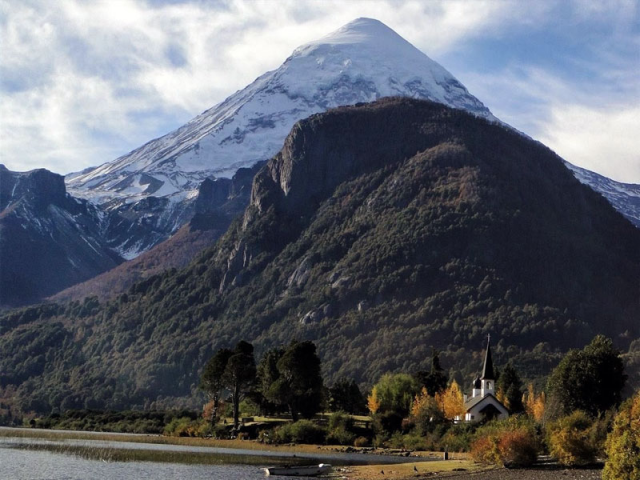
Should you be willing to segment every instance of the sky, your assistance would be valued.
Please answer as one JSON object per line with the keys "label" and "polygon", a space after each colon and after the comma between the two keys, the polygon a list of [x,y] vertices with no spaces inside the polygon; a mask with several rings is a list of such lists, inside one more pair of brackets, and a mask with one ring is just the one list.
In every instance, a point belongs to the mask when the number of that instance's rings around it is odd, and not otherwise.
{"label": "sky", "polygon": [[500,119],[543,143],[572,163],[626,183],[640,183],[640,0],[348,0],[175,0],[0,0],[0,161],[11,170],[24,171],[41,167],[64,174],[104,163],[178,127],[247,85],[264,72],[277,68],[297,46],[319,38],[360,16],[382,21],[453,74]]}

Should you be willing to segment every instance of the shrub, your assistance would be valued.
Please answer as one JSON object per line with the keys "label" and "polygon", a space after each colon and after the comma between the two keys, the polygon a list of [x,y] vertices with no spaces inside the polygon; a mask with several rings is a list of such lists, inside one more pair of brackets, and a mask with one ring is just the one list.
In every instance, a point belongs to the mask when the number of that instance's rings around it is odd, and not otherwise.
{"label": "shrub", "polygon": [[391,448],[398,449],[403,449],[404,447],[404,437],[401,432],[397,432],[393,433],[388,442],[388,443]]}
{"label": "shrub", "polygon": [[395,412],[386,412],[388,413],[379,414],[374,417],[373,426],[375,432],[382,435],[390,435],[394,432],[401,430],[402,426],[403,417]]}
{"label": "shrub", "polygon": [[211,433],[212,434],[214,438],[223,439],[229,439],[231,435],[232,425],[221,425],[217,424],[219,425],[214,426]]}
{"label": "shrub", "polygon": [[603,480],[636,480],[640,478],[640,391],[634,397],[623,404],[613,422],[613,428],[606,441],[606,453],[608,457],[606,461],[603,476]]}
{"label": "shrub", "polygon": [[274,439],[276,443],[291,443],[314,444],[320,444],[325,442],[326,434],[327,433],[325,429],[308,420],[300,420],[300,421],[283,425],[275,430],[274,435]]}
{"label": "shrub", "polygon": [[336,428],[338,429],[331,430],[327,436],[327,443],[334,445],[352,445],[356,437],[354,433],[347,430],[342,427]]}
{"label": "shrub", "polygon": [[182,437],[189,436],[196,436],[197,426],[198,428],[197,422],[187,417],[175,417],[165,426],[164,431],[164,435],[171,436],[178,436]]}
{"label": "shrub", "polygon": [[594,462],[597,450],[590,439],[590,432],[593,421],[584,411],[576,411],[570,415],[563,417],[549,425],[547,439],[548,444],[551,455],[557,459],[562,465],[571,466],[580,466],[587,465]]}
{"label": "shrub", "polygon": [[589,432],[589,440],[596,450],[596,455],[603,458],[606,456],[605,447],[607,437],[613,426],[614,419],[616,412],[615,410],[609,410],[594,420]]}
{"label": "shrub", "polygon": [[354,446],[357,447],[366,447],[370,446],[371,443],[369,439],[363,436],[358,436],[354,441]]}
{"label": "shrub", "polygon": [[476,462],[490,464],[501,464],[496,438],[497,437],[480,437],[475,440],[471,446],[471,456]]}
{"label": "shrub", "polygon": [[424,451],[428,450],[427,446],[427,442],[425,438],[420,435],[416,433],[410,433],[403,436],[403,448],[411,450],[415,450]]}
{"label": "shrub", "polygon": [[343,412],[336,412],[331,415],[328,423],[329,433],[327,437],[327,443],[331,444],[346,445],[352,445],[357,435],[353,432],[354,425],[353,420],[350,415]]}
{"label": "shrub", "polygon": [[441,428],[434,431],[436,434],[440,431],[442,436],[438,442],[442,448],[457,452],[469,451],[474,437],[474,433],[476,426],[472,424],[460,424],[456,425],[452,425],[447,429]]}
{"label": "shrub", "polygon": [[387,445],[388,437],[387,437],[383,435],[376,435],[373,440],[373,446],[377,448],[383,448],[387,447]]}
{"label": "shrub", "polygon": [[523,417],[512,417],[507,420],[490,423],[478,430],[471,446],[471,454],[474,459],[479,462],[511,467],[519,467],[530,466],[536,461],[539,448],[535,430],[531,421]]}
{"label": "shrub", "polygon": [[498,440],[498,450],[501,460],[504,465],[509,467],[513,466],[517,467],[528,466],[532,465],[536,460],[538,451],[535,439],[530,433],[523,428],[518,430],[505,432]]}
{"label": "shrub", "polygon": [[330,430],[334,430],[340,428],[348,430],[352,430],[353,426],[353,420],[351,416],[345,413],[340,411],[332,414],[329,418],[328,426]]}

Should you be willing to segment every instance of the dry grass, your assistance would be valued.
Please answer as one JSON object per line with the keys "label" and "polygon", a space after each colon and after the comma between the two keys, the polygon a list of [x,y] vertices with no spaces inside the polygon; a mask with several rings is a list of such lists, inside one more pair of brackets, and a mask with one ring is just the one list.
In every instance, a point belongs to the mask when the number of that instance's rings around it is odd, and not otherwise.
{"label": "dry grass", "polygon": [[175,451],[159,450],[133,449],[98,446],[68,445],[56,443],[26,444],[13,444],[9,448],[34,451],[44,451],[75,456],[89,460],[112,462],[149,462],[172,463],[207,465],[219,465],[234,464],[262,466],[267,465],[301,464],[309,462],[305,458],[277,457],[251,454],[245,455],[217,453]]}
{"label": "dry grass", "polygon": [[221,440],[206,438],[184,437],[172,437],[159,435],[131,434],[116,434],[70,431],[51,431],[35,429],[11,429],[1,428],[0,437],[29,438],[35,438],[47,440],[63,440],[67,439],[88,440],[95,440],[117,442],[148,443],[163,445],[177,445],[207,447],[230,448],[252,450],[306,452],[317,452],[319,447],[308,445],[286,445],[282,446],[262,444],[258,442],[245,440]]}
{"label": "dry grass", "polygon": [[[68,439],[85,440],[93,440],[121,442],[146,443],[164,445],[175,445],[237,449],[278,452],[289,452],[298,454],[330,452],[344,452],[347,447],[341,446],[290,444],[280,445],[266,444],[249,440],[227,440],[207,438],[185,437],[172,437],[159,435],[131,434],[113,434],[94,432],[62,431],[51,431],[39,429],[17,428],[0,428],[0,437],[33,438],[56,441]],[[441,456],[441,453],[425,452],[413,452],[412,456],[426,457]],[[367,458],[376,454],[393,454],[399,452],[391,450],[375,450]],[[356,452],[363,449],[353,448]]]}

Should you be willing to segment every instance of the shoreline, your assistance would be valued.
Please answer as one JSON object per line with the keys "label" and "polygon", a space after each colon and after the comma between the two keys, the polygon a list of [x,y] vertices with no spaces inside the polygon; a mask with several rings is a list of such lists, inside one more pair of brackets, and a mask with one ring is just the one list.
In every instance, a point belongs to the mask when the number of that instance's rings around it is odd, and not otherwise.
{"label": "shoreline", "polygon": [[[267,444],[252,440],[232,439],[234,440],[194,437],[175,437],[156,434],[147,434],[66,430],[53,430],[22,427],[0,427],[0,437],[15,437],[60,440],[68,439],[83,440],[100,440],[118,442],[141,443],[148,443],[162,445],[177,445],[199,447],[208,447],[290,453],[295,454],[320,454],[324,452],[336,454],[357,454],[365,456],[388,456],[397,457],[399,461],[406,458],[418,458],[435,460],[442,457],[442,452],[413,451],[400,449],[385,449],[370,447],[357,447],[337,445],[302,444]],[[468,454],[462,453],[450,454],[450,458],[466,459]]]}
{"label": "shoreline", "polygon": [[[306,445],[298,444],[270,445],[251,440],[224,440],[209,438],[181,437],[170,437],[154,434],[124,434],[112,432],[102,432],[53,430],[11,427],[0,427],[0,443],[2,438],[49,441],[58,453],[78,455],[95,460],[95,455],[81,450],[98,450],[109,461],[145,461],[140,458],[130,458],[117,453],[131,449],[124,446],[99,447],[66,445],[63,449],[59,446],[66,441],[82,440],[119,443],[151,444],[159,447],[147,461],[178,463],[246,465],[281,464],[288,457],[311,460],[326,455],[327,459],[344,455],[354,465],[336,463],[331,477],[349,480],[406,480],[420,478],[467,478],[475,480],[553,480],[561,476],[566,480],[579,479],[600,479],[601,468],[575,469],[533,467],[526,469],[509,469],[478,464],[471,460],[467,454],[454,453],[449,455],[449,460],[442,460],[442,452],[412,452],[404,450],[361,448],[330,445]],[[205,447],[229,451],[207,453],[195,451],[184,451],[173,449],[162,450],[163,445],[169,447]],[[236,461],[223,460],[219,462],[212,457],[227,454]],[[244,454],[233,452],[244,449]],[[259,463],[254,462],[261,458]]]}
{"label": "shoreline", "polygon": [[[119,433],[38,429],[14,427],[0,427],[0,438],[35,439],[55,443],[67,441],[87,441],[146,444],[186,447],[206,447],[229,450],[230,455],[235,450],[253,451],[258,457],[261,452],[309,459],[326,454],[327,458],[332,457],[340,463],[337,457],[344,456],[345,461],[353,462],[353,465],[336,465],[334,472],[341,478],[352,480],[392,479],[397,480],[417,477],[414,468],[429,476],[447,476],[479,471],[486,468],[469,460],[466,454],[456,454],[450,455],[451,460],[443,461],[441,452],[415,452],[403,450],[348,447],[333,445],[313,445],[293,444],[277,445],[265,444],[250,440],[224,440],[208,438],[182,437],[170,437],[154,434],[123,434]],[[172,457],[176,458],[174,451]]]}

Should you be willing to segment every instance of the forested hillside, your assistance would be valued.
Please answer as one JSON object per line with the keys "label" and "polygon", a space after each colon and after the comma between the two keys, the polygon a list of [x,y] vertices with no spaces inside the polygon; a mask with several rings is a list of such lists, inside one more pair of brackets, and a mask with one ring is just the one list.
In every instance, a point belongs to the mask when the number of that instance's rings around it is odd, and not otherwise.
{"label": "forested hillside", "polygon": [[242,338],[255,344],[259,352],[295,339],[315,341],[329,381],[343,375],[370,384],[387,371],[428,368],[432,346],[441,350],[442,365],[470,375],[479,368],[482,339],[491,331],[498,363],[510,358],[527,377],[545,374],[567,348],[585,345],[597,333],[606,333],[622,347],[640,336],[640,233],[599,195],[579,183],[551,150],[506,128],[441,105],[416,100],[396,99],[337,109],[296,123],[282,150],[255,176],[250,206],[218,242],[183,270],[166,272],[137,284],[116,300],[99,305],[96,301],[37,307],[5,314],[0,320],[0,384],[22,409],[45,412],[58,407],[102,407],[165,406],[183,402],[197,391],[199,371],[216,348],[231,346]]}

